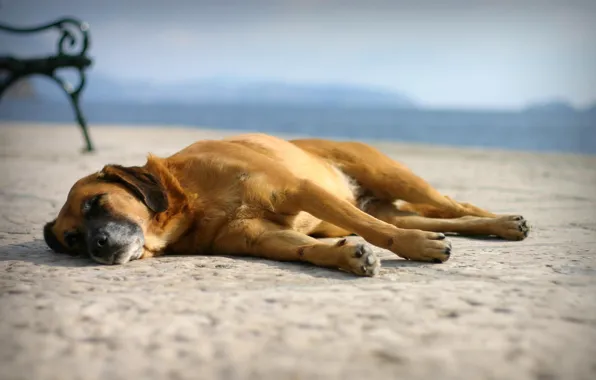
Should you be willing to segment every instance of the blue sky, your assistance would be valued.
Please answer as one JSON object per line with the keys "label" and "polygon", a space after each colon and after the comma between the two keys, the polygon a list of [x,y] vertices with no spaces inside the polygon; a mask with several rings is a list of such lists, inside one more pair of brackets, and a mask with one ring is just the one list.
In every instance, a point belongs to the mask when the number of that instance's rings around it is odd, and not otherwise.
{"label": "blue sky", "polygon": [[[430,107],[487,108],[519,108],[530,102],[553,98],[564,98],[581,107],[596,102],[596,1],[592,0],[442,1],[264,0],[227,1],[83,0],[0,0],[0,21],[24,25],[40,23],[69,13],[90,22],[93,41],[91,53],[96,59],[94,71],[118,79],[146,80],[156,82],[178,82],[212,77],[308,83],[343,83],[381,87],[401,92]],[[45,37],[33,44],[26,38],[1,37],[0,52],[33,52],[40,44],[52,49],[55,38]]]}

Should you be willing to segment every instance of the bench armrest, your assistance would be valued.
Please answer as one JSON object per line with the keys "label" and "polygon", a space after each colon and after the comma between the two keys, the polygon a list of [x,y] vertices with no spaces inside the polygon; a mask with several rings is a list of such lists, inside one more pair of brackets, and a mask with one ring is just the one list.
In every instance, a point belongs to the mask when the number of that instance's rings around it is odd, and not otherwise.
{"label": "bench armrest", "polygon": [[20,28],[5,24],[0,23],[0,31],[24,34],[39,32],[52,29],[56,29],[60,32],[60,36],[57,47],[58,49],[57,55],[85,55],[90,43],[88,31],[89,27],[87,23],[68,17],[59,19],[51,23],[33,27],[24,28]]}

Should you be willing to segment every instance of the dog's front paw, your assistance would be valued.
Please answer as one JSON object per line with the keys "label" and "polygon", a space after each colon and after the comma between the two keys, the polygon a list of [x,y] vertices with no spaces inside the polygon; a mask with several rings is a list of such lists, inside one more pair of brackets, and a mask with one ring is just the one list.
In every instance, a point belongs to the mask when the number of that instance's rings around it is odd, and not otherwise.
{"label": "dog's front paw", "polygon": [[399,256],[410,260],[427,262],[440,263],[447,261],[450,257],[452,248],[451,243],[442,233],[430,232],[419,230],[407,230],[402,232],[397,236],[391,238],[388,245],[390,250]]}
{"label": "dog's front paw", "polygon": [[516,215],[504,215],[493,219],[494,223],[493,229],[495,235],[507,240],[523,240],[528,236],[529,232],[529,226],[526,220],[522,216]]}
{"label": "dog's front paw", "polygon": [[357,244],[353,245],[345,246],[348,254],[346,267],[344,269],[358,275],[371,277],[377,275],[379,272],[381,264],[379,259],[371,247],[366,244]]}

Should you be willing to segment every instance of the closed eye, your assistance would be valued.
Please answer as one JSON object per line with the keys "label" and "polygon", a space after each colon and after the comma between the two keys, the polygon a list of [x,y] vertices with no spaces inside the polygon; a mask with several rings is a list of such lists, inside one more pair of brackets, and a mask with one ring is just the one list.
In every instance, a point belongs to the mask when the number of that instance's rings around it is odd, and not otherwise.
{"label": "closed eye", "polygon": [[97,216],[102,210],[101,199],[106,194],[98,194],[84,201],[82,205],[81,210],[83,217],[88,218],[93,216]]}
{"label": "closed eye", "polygon": [[68,248],[72,249],[77,248],[82,238],[82,234],[80,232],[76,231],[71,231],[69,232],[65,232],[64,235],[64,240]]}

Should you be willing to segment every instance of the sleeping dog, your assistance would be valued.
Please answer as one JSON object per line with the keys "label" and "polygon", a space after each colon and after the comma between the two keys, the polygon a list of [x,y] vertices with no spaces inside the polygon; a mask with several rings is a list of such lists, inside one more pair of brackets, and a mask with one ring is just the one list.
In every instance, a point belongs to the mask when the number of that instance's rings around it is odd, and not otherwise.
{"label": "sleeping dog", "polygon": [[189,254],[248,255],[286,261],[304,261],[320,266],[339,269],[362,276],[373,276],[379,272],[380,261],[369,245],[349,242],[344,238],[330,244],[315,237],[343,237],[355,233],[371,244],[391,251],[404,259],[440,263],[448,260],[452,254],[451,245],[442,232],[476,235],[493,235],[510,240],[521,240],[528,236],[528,227],[523,217],[516,215],[497,215],[467,203],[461,203],[441,194],[407,168],[366,144],[315,139],[285,140],[262,134],[247,134],[225,139],[199,141],[165,159],[150,155],[143,167],[105,166],[101,171],[82,178],[74,184],[57,218],[44,226],[44,239],[54,251],[76,255],[83,254],[102,264],[119,264],[166,254]]}

